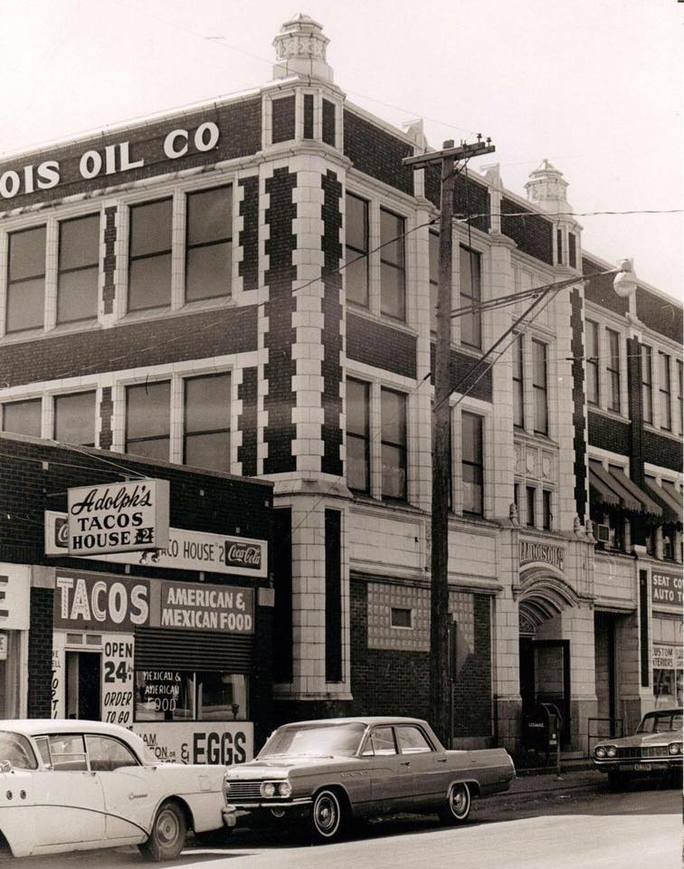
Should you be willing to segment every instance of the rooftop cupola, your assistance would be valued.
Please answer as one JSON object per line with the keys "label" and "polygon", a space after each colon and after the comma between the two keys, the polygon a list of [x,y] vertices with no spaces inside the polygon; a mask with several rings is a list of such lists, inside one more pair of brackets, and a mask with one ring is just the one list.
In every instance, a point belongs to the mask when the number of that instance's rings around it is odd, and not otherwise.
{"label": "rooftop cupola", "polygon": [[564,178],[562,172],[554,167],[548,160],[544,159],[539,167],[530,174],[529,179],[525,186],[529,200],[548,212],[555,213],[562,213],[569,216],[568,212],[572,212],[572,206],[568,203],[567,196],[568,183]]}
{"label": "rooftop cupola", "polygon": [[274,39],[273,44],[276,50],[276,63],[274,67],[274,78],[278,79],[293,76],[298,76],[333,82],[333,70],[326,62],[326,49],[329,39],[324,35],[322,26],[308,15],[300,13],[284,23]]}

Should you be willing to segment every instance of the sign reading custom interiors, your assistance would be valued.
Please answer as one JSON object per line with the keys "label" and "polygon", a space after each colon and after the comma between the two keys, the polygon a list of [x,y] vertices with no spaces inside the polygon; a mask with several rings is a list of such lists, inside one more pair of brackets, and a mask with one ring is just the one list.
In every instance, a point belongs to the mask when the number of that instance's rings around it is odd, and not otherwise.
{"label": "sign reading custom interiors", "polygon": [[[268,575],[267,541],[263,540],[179,529],[171,527],[169,531],[169,542],[167,547],[159,550],[101,555],[88,555],[92,560],[141,565],[182,570],[202,571],[264,578]],[[51,511],[45,511],[45,553],[49,556],[63,556],[67,554],[68,543],[67,524],[67,514]]]}
{"label": "sign reading custom interiors", "polygon": [[131,551],[166,548],[169,542],[169,484],[167,480],[145,479],[132,482],[73,488],[68,490],[68,554],[82,556]]}
{"label": "sign reading custom interiors", "polygon": [[67,630],[85,630],[133,632],[136,628],[153,627],[252,635],[254,631],[254,592],[251,588],[175,582],[151,579],[131,579],[102,574],[60,570],[57,572],[53,619],[55,628]]}

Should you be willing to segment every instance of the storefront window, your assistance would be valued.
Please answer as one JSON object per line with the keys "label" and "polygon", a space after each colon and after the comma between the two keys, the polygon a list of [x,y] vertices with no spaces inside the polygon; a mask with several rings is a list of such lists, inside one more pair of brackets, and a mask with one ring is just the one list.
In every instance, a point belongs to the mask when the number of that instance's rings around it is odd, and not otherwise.
{"label": "storefront window", "polygon": [[138,670],[135,675],[135,721],[183,721],[206,720],[221,721],[248,720],[248,690],[246,675],[221,672],[191,672],[148,670]]}

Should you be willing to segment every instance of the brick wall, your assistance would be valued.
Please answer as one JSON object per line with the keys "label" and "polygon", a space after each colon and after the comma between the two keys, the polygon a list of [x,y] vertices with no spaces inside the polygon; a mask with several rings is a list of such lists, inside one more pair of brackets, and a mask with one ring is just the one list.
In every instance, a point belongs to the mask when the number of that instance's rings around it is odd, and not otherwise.
{"label": "brick wall", "polygon": [[346,354],[348,358],[378,368],[408,377],[416,378],[416,337],[386,324],[355,315],[347,310],[346,323]]}
{"label": "brick wall", "polygon": [[682,473],[683,467],[681,442],[674,438],[662,436],[649,430],[643,430],[643,458],[644,462],[663,467]]}
{"label": "brick wall", "polygon": [[30,622],[28,656],[28,718],[51,718],[52,645],[53,623],[53,589],[32,588],[30,598]]}
{"label": "brick wall", "polygon": [[258,371],[256,367],[242,369],[242,382],[238,388],[238,397],[242,402],[242,412],[239,418],[239,428],[242,433],[242,442],[238,449],[238,460],[242,466],[241,470],[244,476],[255,476],[257,472],[257,426],[258,412],[257,408],[258,398]]}
{"label": "brick wall", "polygon": [[[471,223],[472,226],[484,232],[488,232],[490,228],[490,198],[488,188],[471,177],[461,173],[455,180],[453,202],[455,215],[469,215],[482,214],[486,216],[474,218]],[[426,197],[438,208],[440,207],[441,195],[440,170],[439,166],[427,166],[425,173],[425,189]]]}
{"label": "brick wall", "polygon": [[630,452],[630,424],[626,422],[589,411],[588,416],[588,440],[590,445],[628,456]]}
{"label": "brick wall", "polygon": [[271,198],[265,221],[270,228],[270,236],[265,245],[270,265],[265,277],[269,290],[269,300],[265,303],[264,313],[269,323],[269,330],[264,337],[264,343],[268,351],[268,363],[264,365],[264,377],[268,382],[268,392],[264,399],[264,409],[268,411],[268,425],[264,432],[264,439],[268,446],[268,455],[264,462],[264,474],[294,471],[297,463],[292,453],[292,442],[296,434],[296,427],[292,422],[292,410],[297,402],[292,386],[292,378],[296,371],[296,364],[292,357],[292,348],[297,336],[292,324],[296,301],[291,290],[296,277],[296,268],[293,264],[293,254],[298,239],[291,229],[297,210],[292,198],[297,182],[297,175],[283,168],[274,171],[273,177],[266,181],[266,192]]}
{"label": "brick wall", "polygon": [[114,274],[116,267],[116,260],[115,247],[117,235],[116,220],[117,206],[105,207],[105,225],[104,234],[105,254],[103,264],[104,279],[103,294],[104,313],[110,315],[113,311],[113,306],[115,295],[115,285]]}
{"label": "brick wall", "polygon": [[[365,581],[352,579],[350,586],[351,656],[351,689],[353,697],[351,715],[403,715],[430,719],[429,685],[430,677],[430,652],[368,649],[368,587]],[[474,614],[474,649],[460,665],[454,700],[454,737],[489,737],[491,733],[491,692],[492,686],[491,653],[490,602],[488,595],[473,596]]]}
{"label": "brick wall", "polygon": [[240,179],[239,184],[244,190],[244,196],[240,206],[240,214],[243,218],[243,228],[239,235],[239,244],[242,249],[242,260],[239,265],[239,273],[243,279],[243,290],[257,289],[258,285],[259,255],[259,235],[258,231],[259,215],[259,181],[258,176]]}
{"label": "brick wall", "polygon": [[682,344],[683,314],[682,307],[673,301],[669,301],[648,291],[638,285],[636,293],[636,309],[637,317],[649,328],[658,333]]}
{"label": "brick wall", "polygon": [[[526,209],[518,203],[504,197],[501,201],[501,225],[503,234],[514,240],[520,250],[548,264],[553,264],[553,227],[550,221],[541,216]],[[523,211],[527,216],[508,217],[509,214],[517,214]]]}
{"label": "brick wall", "polygon": [[[36,165],[45,160],[59,162],[61,179],[57,186],[27,194],[22,193],[10,199],[0,198],[0,212],[41,202],[51,202],[61,198],[141,179],[254,154],[261,148],[261,97],[253,99],[222,105],[214,104],[192,112],[180,113],[170,118],[133,125],[112,133],[100,134],[76,143],[52,148],[45,152],[24,158],[14,158],[0,163],[0,174],[13,170],[23,177],[23,166],[30,164]],[[82,154],[91,149],[104,156],[106,145],[129,142],[129,157],[131,162],[145,161],[143,166],[107,176],[104,170],[95,178],[86,181],[80,173],[79,164]],[[193,144],[193,133],[199,125],[208,121],[217,123],[221,135],[215,148],[209,151],[198,151]],[[176,159],[167,158],[163,150],[163,143],[167,134],[179,128],[190,131],[188,153]],[[184,143],[180,139],[175,145],[179,149]]]}
{"label": "brick wall", "polygon": [[3,382],[10,387],[26,383],[72,377],[97,372],[121,370],[169,363],[196,358],[198,354],[207,357],[251,351],[257,349],[257,307],[248,307],[215,310],[119,325],[115,327],[44,338],[0,347],[0,367]]}
{"label": "brick wall", "polygon": [[292,140],[295,136],[295,95],[284,97],[272,100],[272,141],[275,143]]}
{"label": "brick wall", "polygon": [[584,371],[582,363],[584,353],[582,309],[583,305],[580,293],[577,289],[573,289],[570,297],[571,303],[571,331],[572,374],[573,426],[574,466],[575,486],[574,493],[577,514],[581,521],[585,519],[587,499],[586,460],[586,422],[584,406]]}
{"label": "brick wall", "polygon": [[342,187],[335,172],[328,171],[322,179],[324,198],[322,213],[324,232],[322,239],[322,247],[324,256],[323,273],[324,296],[322,301],[323,319],[323,358],[322,362],[324,419],[322,435],[324,450],[321,462],[321,472],[343,476],[343,465],[340,456],[342,437],[340,422],[342,407],[340,388],[342,377],[341,355],[342,351],[342,337],[341,333],[342,309],[340,298],[342,279],[338,270],[343,249],[339,240],[342,221],[340,210]]}
{"label": "brick wall", "polygon": [[[615,292],[613,286],[614,275],[607,275],[594,278],[585,284],[585,296],[586,300],[621,315],[625,316],[629,306],[628,299],[619,297]],[[605,270],[605,267],[587,257],[582,257],[582,274],[595,274]]]}
{"label": "brick wall", "polygon": [[404,157],[411,156],[413,152],[413,147],[350,111],[346,110],[344,114],[344,154],[351,159],[354,168],[408,194],[413,194],[413,173],[410,167],[404,167],[401,162]]}

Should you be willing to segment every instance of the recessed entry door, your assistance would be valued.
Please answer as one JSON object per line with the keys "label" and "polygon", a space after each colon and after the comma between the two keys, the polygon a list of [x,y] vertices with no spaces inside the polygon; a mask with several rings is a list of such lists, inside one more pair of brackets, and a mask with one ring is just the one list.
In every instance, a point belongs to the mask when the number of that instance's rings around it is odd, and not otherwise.
{"label": "recessed entry door", "polygon": [[66,673],[66,717],[74,719],[101,720],[101,652],[67,651],[65,655]]}

